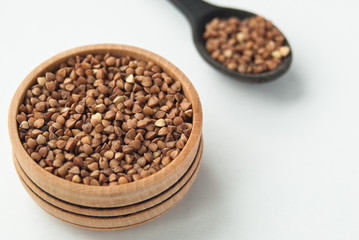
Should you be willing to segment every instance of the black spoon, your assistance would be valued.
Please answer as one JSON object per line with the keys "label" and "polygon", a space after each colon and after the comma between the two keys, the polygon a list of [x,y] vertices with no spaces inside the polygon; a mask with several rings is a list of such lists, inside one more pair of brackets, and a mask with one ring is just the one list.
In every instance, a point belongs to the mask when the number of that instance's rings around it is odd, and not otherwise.
{"label": "black spoon", "polygon": [[[240,19],[243,19],[256,16],[256,14],[242,10],[218,7],[200,0],[169,0],[175,5],[187,16],[192,26],[193,40],[201,56],[210,64],[222,72],[238,79],[248,82],[257,83],[270,81],[279,77],[289,69],[292,59],[292,50],[287,56],[283,58],[281,64],[276,69],[258,74],[242,73],[230,70],[220,63],[212,58],[211,57],[205,46],[205,39],[202,37],[205,30],[205,25],[215,17],[222,18],[236,17]],[[284,44],[290,48],[288,41],[285,38]]]}

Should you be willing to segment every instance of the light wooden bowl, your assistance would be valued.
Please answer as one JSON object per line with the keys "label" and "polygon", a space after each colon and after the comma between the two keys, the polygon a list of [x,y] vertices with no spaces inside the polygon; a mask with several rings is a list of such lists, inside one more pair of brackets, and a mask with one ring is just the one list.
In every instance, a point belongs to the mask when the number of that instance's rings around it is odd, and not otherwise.
{"label": "light wooden bowl", "polygon": [[[200,101],[197,93],[193,86],[186,76],[176,67],[171,63],[162,57],[149,51],[135,47],[125,45],[111,44],[99,44],[79,47],[65,51],[47,60],[34,69],[23,81],[18,88],[12,100],[8,116],[9,132],[14,155],[23,174],[45,194],[54,198],[59,199],[64,203],[86,209],[95,208],[103,209],[133,206],[136,204],[146,201],[170,190],[189,171],[199,149],[202,132],[202,111]],[[39,166],[36,162],[32,160],[23,147],[18,134],[18,128],[16,120],[17,111],[24,98],[27,89],[35,82],[37,78],[46,72],[54,70],[61,63],[71,57],[76,55],[97,54],[105,54],[110,53],[115,56],[124,56],[126,55],[138,60],[151,61],[158,65],[173,78],[181,82],[184,93],[192,104],[193,114],[193,129],[186,145],[177,157],[167,166],[160,171],[148,177],[137,181],[122,185],[108,187],[100,186],[90,186],[82,184],[77,184],[58,177],[48,172]],[[84,212],[77,213],[86,215]]]}
{"label": "light wooden bowl", "polygon": [[20,166],[14,153],[13,154],[13,159],[15,167],[19,177],[28,188],[35,194],[40,198],[50,204],[57,208],[70,212],[81,215],[89,216],[106,217],[111,217],[123,215],[128,215],[133,213],[140,212],[160,204],[170,198],[175,194],[182,189],[182,188],[189,180],[199,168],[199,164],[202,156],[203,146],[202,139],[195,159],[188,170],[185,175],[180,178],[178,182],[168,189],[160,194],[142,202],[132,205],[115,208],[93,208],[75,205],[62,200],[50,195],[44,191],[35,184],[32,181],[24,172]]}
{"label": "light wooden bowl", "polygon": [[[33,199],[39,206],[50,214],[63,221],[79,227],[100,231],[107,231],[120,230],[141,225],[155,219],[170,209],[182,199],[191,187],[198,173],[203,151],[203,144],[201,140],[200,146],[195,160],[187,173],[176,183],[174,187],[170,189],[171,195],[166,192],[156,197],[161,201],[154,204],[153,199],[148,200],[148,201],[126,207],[113,209],[86,209],[79,213],[77,209],[69,203],[67,207],[63,204],[58,204],[61,200],[53,198],[45,193],[35,185],[31,181],[22,170],[17,161],[16,156],[14,156],[14,163],[20,179],[25,189]],[[123,214],[123,210],[128,211],[127,207],[132,210],[132,214]],[[175,189],[175,191],[171,191],[171,189]],[[150,203],[151,207],[147,207]]]}

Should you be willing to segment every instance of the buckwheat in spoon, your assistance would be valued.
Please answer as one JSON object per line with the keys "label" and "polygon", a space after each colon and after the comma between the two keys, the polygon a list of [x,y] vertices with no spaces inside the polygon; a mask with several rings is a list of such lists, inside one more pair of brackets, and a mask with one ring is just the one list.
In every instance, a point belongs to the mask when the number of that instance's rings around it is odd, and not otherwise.
{"label": "buckwheat in spoon", "polygon": [[193,40],[201,56],[211,65],[222,72],[237,79],[252,83],[258,83],[271,81],[276,79],[282,75],[289,69],[292,59],[292,52],[289,43],[282,33],[269,21],[253,13],[241,10],[228,8],[218,7],[200,0],[169,0],[174,4],[186,15],[192,26]]}

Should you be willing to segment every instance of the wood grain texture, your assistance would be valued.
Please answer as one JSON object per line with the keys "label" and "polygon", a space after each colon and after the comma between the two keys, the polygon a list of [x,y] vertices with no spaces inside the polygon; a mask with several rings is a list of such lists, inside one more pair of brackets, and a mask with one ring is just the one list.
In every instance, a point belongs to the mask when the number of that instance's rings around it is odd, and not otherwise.
{"label": "wood grain texture", "polygon": [[126,215],[134,213],[145,210],[159,204],[169,198],[182,188],[193,174],[193,173],[197,168],[199,163],[203,148],[202,139],[196,157],[192,164],[184,176],[173,186],[162,193],[150,199],[137,204],[116,208],[100,208],[89,208],[85,206],[79,206],[70,204],[52,196],[45,192],[33,183],[23,171],[20,166],[16,158],[15,154],[13,154],[14,164],[18,174],[28,187],[37,195],[45,201],[54,206],[70,212],[82,215],[89,216],[105,216],[103,217]]}
{"label": "wood grain texture", "polygon": [[[59,198],[75,204],[93,207],[113,207],[124,206],[140,202],[157,195],[167,189],[175,183],[182,177],[189,167],[197,152],[202,131],[202,110],[200,101],[197,93],[191,82],[180,70],[167,60],[160,56],[149,51],[135,47],[125,45],[113,44],[98,44],[79,47],[65,51],[47,60],[34,69],[23,81],[18,88],[12,100],[9,111],[8,119],[9,133],[12,146],[21,167],[31,180],[42,189],[50,194]],[[96,54],[103,54],[110,53],[115,56],[122,56],[127,55],[135,59],[155,62],[166,72],[175,79],[182,83],[183,91],[187,98],[191,101],[193,110],[193,129],[186,145],[177,157],[166,167],[154,174],[138,181],[116,186],[112,188],[106,188],[99,186],[89,186],[81,184],[76,184],[49,173],[32,160],[23,147],[19,138],[16,119],[18,108],[22,101],[26,90],[35,82],[37,77],[56,68],[60,63],[73,56],[78,55],[84,55],[89,53]]]}
{"label": "wood grain texture", "polygon": [[[135,224],[127,226],[121,227],[104,228],[90,227],[85,226],[68,222],[55,216],[54,217],[63,222],[71,225],[75,227],[78,227],[84,229],[95,231],[116,231],[123,230],[136,227],[145,224],[154,220],[161,216],[162,215],[160,215],[150,219],[149,219],[145,221]],[[162,216],[164,214],[163,212]],[[165,212],[166,213],[168,210]]]}
{"label": "wood grain texture", "polygon": [[25,189],[35,202],[43,209],[50,214],[63,221],[71,224],[75,226],[95,230],[104,231],[119,230],[137,226],[148,222],[162,215],[180,201],[188,191],[192,185],[198,173],[203,151],[200,151],[198,158],[199,158],[199,162],[198,166],[184,186],[171,197],[159,204],[143,211],[127,215],[128,216],[106,217],[101,217],[85,216],[66,211],[52,205],[41,198],[32,191],[22,179],[20,175],[19,176],[22,183]]}

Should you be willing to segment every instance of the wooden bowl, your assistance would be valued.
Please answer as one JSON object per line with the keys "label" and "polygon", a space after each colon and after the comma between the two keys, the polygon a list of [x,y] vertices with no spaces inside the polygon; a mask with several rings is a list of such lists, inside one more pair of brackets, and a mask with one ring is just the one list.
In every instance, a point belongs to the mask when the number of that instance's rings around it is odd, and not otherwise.
{"label": "wooden bowl", "polygon": [[[193,86],[186,76],[176,67],[171,63],[162,57],[149,51],[135,47],[125,45],[111,44],[99,44],[79,47],[65,51],[47,60],[34,69],[23,81],[18,88],[12,100],[8,116],[9,132],[13,151],[20,166],[23,171],[33,183],[45,192],[54,197],[75,205],[88,207],[101,208],[113,208],[131,205],[147,200],[165,191],[176,183],[187,172],[195,158],[199,147],[202,131],[202,111],[200,101],[197,93]],[[186,145],[175,159],[167,166],[161,170],[150,176],[140,180],[126,184],[108,187],[100,186],[90,186],[82,184],[77,184],[58,177],[48,172],[39,166],[36,162],[32,160],[23,147],[18,134],[18,128],[16,120],[18,109],[23,100],[27,89],[34,84],[37,78],[46,72],[54,70],[61,63],[71,57],[76,55],[97,54],[105,54],[110,53],[115,56],[124,56],[126,55],[138,60],[151,61],[158,65],[173,78],[181,82],[184,95],[189,99],[192,104],[193,116],[193,126],[191,134]]]}
{"label": "wooden bowl", "polygon": [[[69,203],[66,207],[63,202],[60,205],[61,200],[49,196],[35,185],[31,181],[22,170],[18,163],[15,154],[13,159],[19,177],[25,189],[37,204],[48,213],[65,222],[75,226],[92,230],[103,231],[107,231],[120,230],[141,225],[155,219],[166,212],[182,199],[192,185],[198,173],[203,150],[203,144],[201,140],[200,146],[195,160],[185,175],[176,183],[174,187],[153,199],[134,205],[129,206],[127,207],[111,209],[94,209],[88,208],[79,213],[79,209]],[[132,211],[131,214],[123,214],[123,210],[127,211],[129,207]],[[149,203],[151,207],[148,207]]]}
{"label": "wooden bowl", "polygon": [[140,212],[160,204],[170,198],[179,191],[183,188],[183,187],[189,180],[199,168],[200,161],[202,156],[203,148],[203,144],[202,139],[195,159],[186,173],[174,185],[165,191],[158,195],[142,202],[132,205],[115,208],[93,208],[75,205],[62,200],[50,195],[44,191],[31,181],[31,180],[24,172],[20,166],[16,157],[13,152],[13,159],[16,170],[21,181],[35,194],[40,198],[49,204],[57,208],[73,213],[86,216],[105,217],[110,217],[133,214],[133,213]]}

